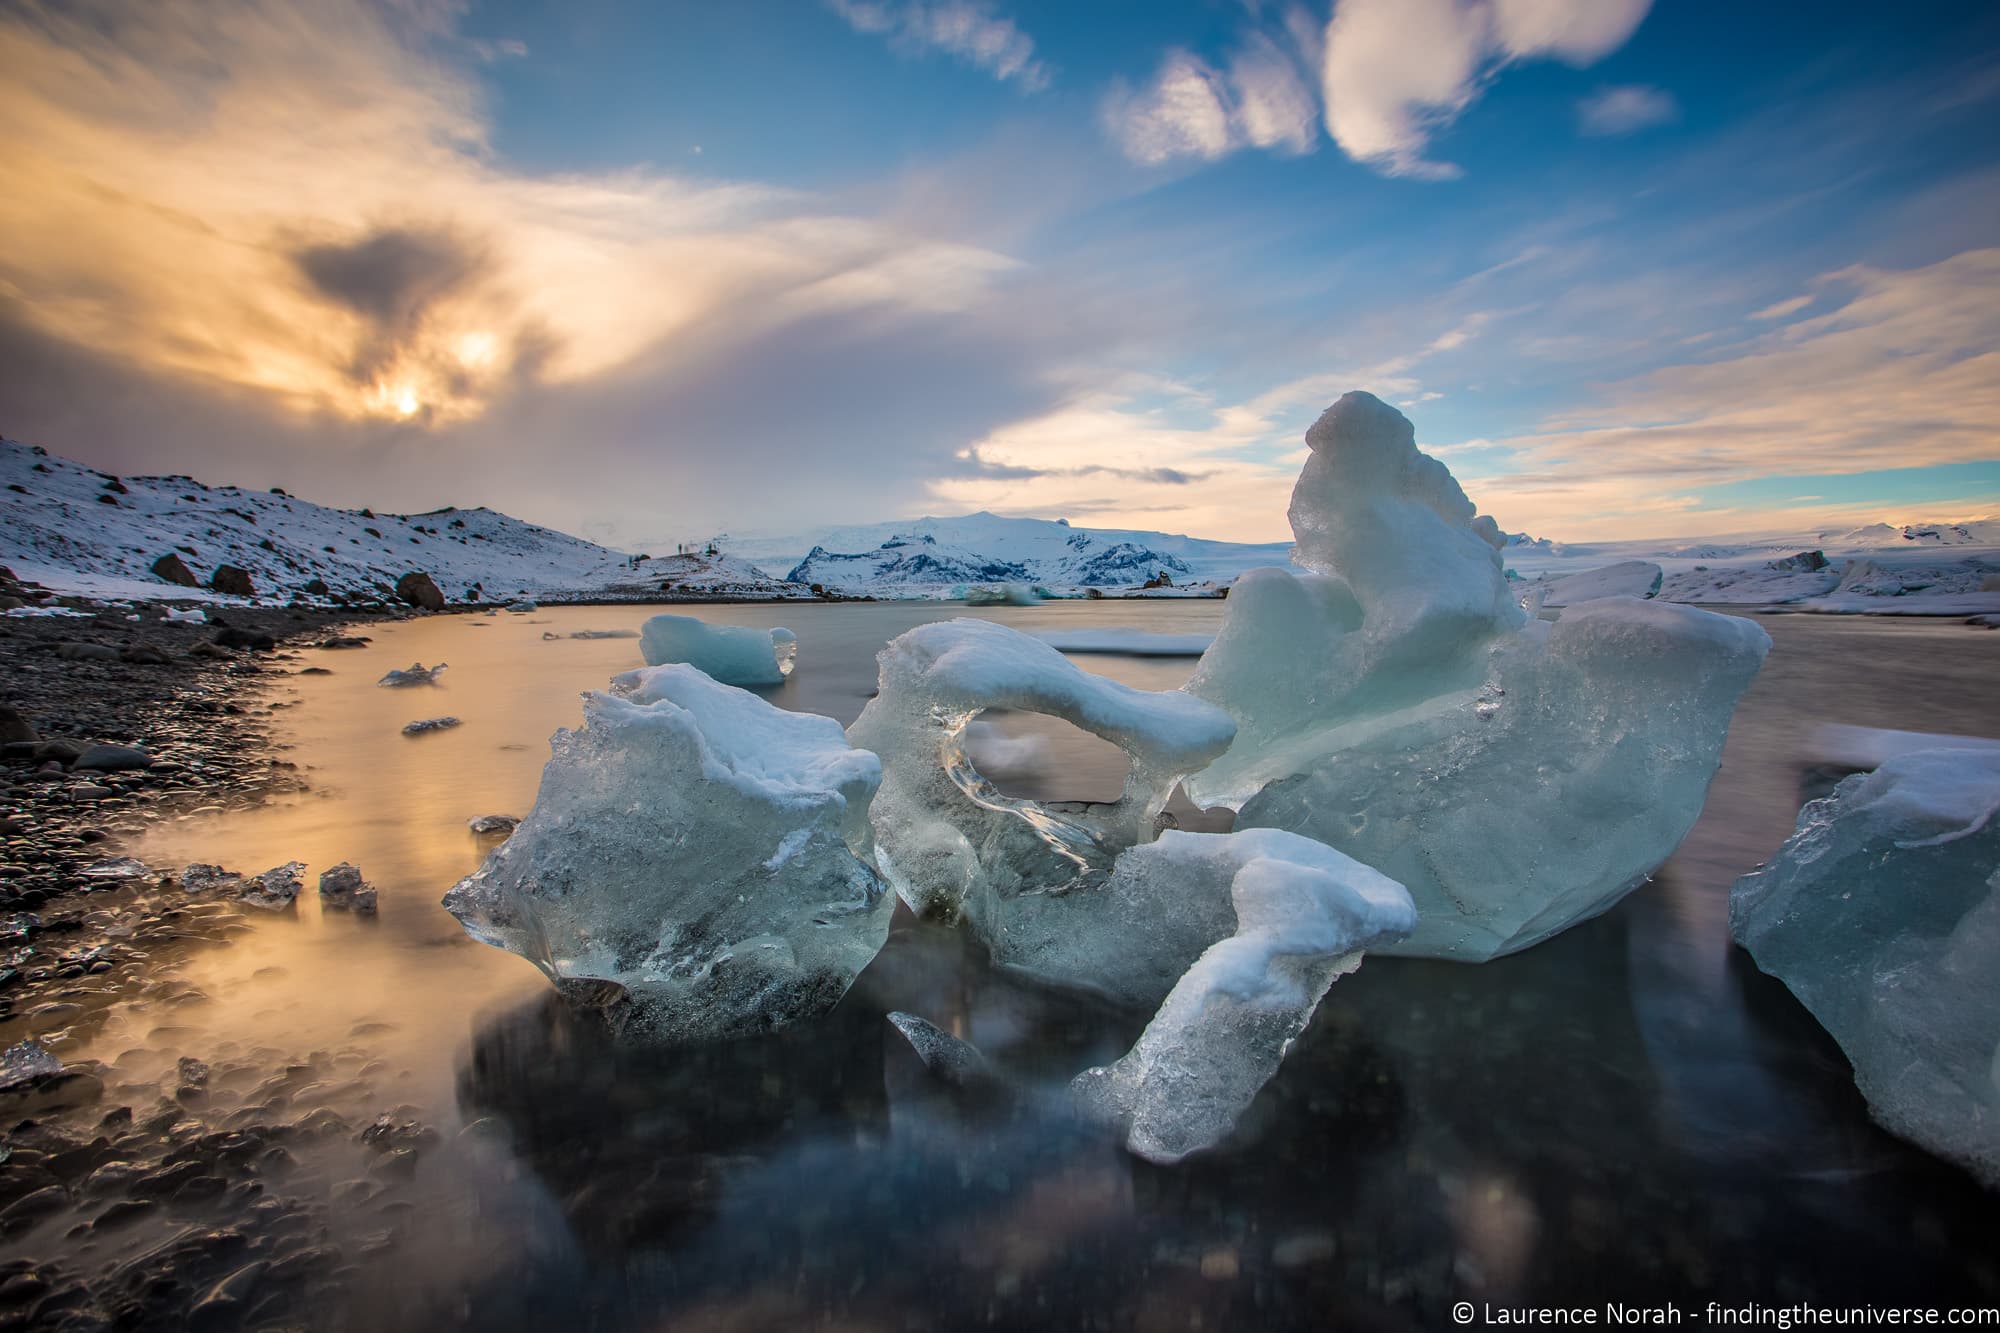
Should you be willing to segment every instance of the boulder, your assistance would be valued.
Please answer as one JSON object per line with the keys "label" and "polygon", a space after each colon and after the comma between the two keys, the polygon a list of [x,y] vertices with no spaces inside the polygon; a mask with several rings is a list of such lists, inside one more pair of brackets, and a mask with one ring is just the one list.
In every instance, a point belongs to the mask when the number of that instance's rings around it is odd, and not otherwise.
{"label": "boulder", "polygon": [[0,743],[24,743],[37,741],[38,737],[33,725],[17,710],[10,706],[0,705]]}
{"label": "boulder", "polygon": [[245,648],[260,651],[272,651],[277,645],[272,635],[233,627],[224,627],[216,633],[213,642],[215,646],[227,649]]}
{"label": "boulder", "polygon": [[316,577],[307,581],[302,587],[302,591],[309,595],[323,597],[328,595],[330,591],[329,586],[322,580]]}
{"label": "boulder", "polygon": [[200,586],[198,578],[177,553],[169,552],[152,563],[151,571],[155,576],[175,585],[192,588]]}
{"label": "boulder", "polygon": [[412,571],[404,575],[396,582],[395,593],[400,600],[411,606],[428,611],[441,610],[446,603],[443,594],[428,574],[418,571]]}
{"label": "boulder", "polygon": [[234,565],[223,564],[217,566],[209,579],[209,588],[222,594],[250,597],[256,594],[248,572]]}
{"label": "boulder", "polygon": [[139,747],[111,744],[95,744],[86,749],[75,761],[74,768],[95,771],[117,771],[149,768],[153,761],[151,755]]}

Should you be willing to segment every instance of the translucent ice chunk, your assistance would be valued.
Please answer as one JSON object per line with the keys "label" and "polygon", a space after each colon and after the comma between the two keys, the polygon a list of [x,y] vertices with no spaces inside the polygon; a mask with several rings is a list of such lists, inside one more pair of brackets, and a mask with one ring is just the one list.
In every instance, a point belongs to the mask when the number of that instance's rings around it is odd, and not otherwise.
{"label": "translucent ice chunk", "polygon": [[1348,393],[1307,432],[1311,451],[1290,506],[1304,576],[1257,570],[1238,579],[1222,629],[1187,689],[1228,709],[1239,728],[1230,752],[1186,783],[1197,804],[1238,807],[1238,827],[1282,827],[1325,842],[1405,883],[1419,906],[1420,925],[1390,951],[1477,961],[1526,947],[1611,905],[1665,861],[1698,816],[1736,701],[1760,667],[1770,639],[1751,622],[1633,597],[1598,598],[1568,609],[1554,625],[1531,618],[1502,572],[1495,524],[1478,516],[1442,464],[1417,452],[1410,423],[1371,395]]}
{"label": "translucent ice chunk", "polygon": [[1762,969],[1784,981],[1842,1047],[1876,1119],[1889,1130],[1971,1170],[1990,1186],[2000,1187],[2000,997],[1993,986],[2000,962],[2000,753],[1989,749],[1943,749],[1895,755],[1872,773],[1854,775],[1801,812],[1794,834],[1767,865],[1737,881],[1730,896],[1731,931]]}
{"label": "translucent ice chunk", "polygon": [[267,870],[252,878],[241,882],[238,891],[238,899],[245,905],[276,912],[291,909],[303,887],[302,875],[305,868],[304,862],[293,861]]}
{"label": "translucent ice chunk", "polygon": [[832,719],[784,711],[682,664],[624,673],[610,692],[585,694],[583,728],[556,732],[535,807],[479,870],[454,887],[444,901],[473,937],[527,957],[568,993],[600,1003],[610,983],[627,1026],[664,1042],[706,1040],[779,1027],[832,1006],[886,937],[892,900],[872,865],[868,808],[882,775],[875,755],[851,748]]}
{"label": "translucent ice chunk", "polygon": [[[997,899],[1059,889],[1082,876],[1107,871],[1120,850],[1151,838],[1154,821],[1179,780],[1220,754],[1235,730],[1226,712],[1184,692],[1145,692],[1081,670],[1044,642],[989,621],[960,619],[920,626],[896,638],[878,655],[879,690],[849,731],[850,740],[883,756],[884,782],[873,810],[884,871],[914,909],[946,917],[963,912],[974,925],[991,918]],[[1002,794],[973,766],[963,734],[977,715],[987,707],[1055,715],[1120,747],[1132,760],[1122,796],[1111,804],[1059,809]]]}
{"label": "translucent ice chunk", "polygon": [[741,686],[779,685],[791,672],[796,652],[796,636],[788,630],[710,624],[691,616],[664,614],[647,619],[641,630],[641,649],[647,664],[687,663],[726,684]]}
{"label": "translucent ice chunk", "polygon": [[419,662],[415,662],[407,669],[392,669],[377,682],[379,686],[394,687],[434,684],[438,675],[447,669],[448,663],[439,662],[435,667],[426,668]]}
{"label": "translucent ice chunk", "polygon": [[1395,881],[1314,841],[1269,830],[1221,835],[1164,833],[1156,844],[1128,852],[1119,866],[1138,889],[1152,888],[1163,916],[1185,899],[1222,900],[1234,911],[1233,933],[1206,948],[1177,982],[1133,1049],[1111,1065],[1086,1070],[1072,1082],[1072,1091],[1089,1111],[1123,1126],[1130,1150],[1152,1161],[1170,1163],[1222,1141],[1277,1068],[1334,980],[1360,966],[1362,951],[1411,929],[1417,916],[1409,895]]}

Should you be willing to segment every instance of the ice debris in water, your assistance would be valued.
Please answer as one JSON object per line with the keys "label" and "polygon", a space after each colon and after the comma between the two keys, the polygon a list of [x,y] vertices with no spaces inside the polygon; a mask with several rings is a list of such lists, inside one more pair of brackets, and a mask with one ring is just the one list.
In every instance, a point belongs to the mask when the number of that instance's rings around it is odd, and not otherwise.
{"label": "ice debris in water", "polygon": [[639,632],[627,629],[615,629],[611,630],[586,630],[574,631],[564,635],[545,631],[542,636],[543,640],[603,640],[640,638]]}
{"label": "ice debris in water", "polygon": [[207,863],[189,863],[182,872],[179,881],[184,892],[195,894],[210,892],[219,889],[233,891],[242,883],[242,876],[235,872],[227,871],[218,865]]}
{"label": "ice debris in water", "polygon": [[84,867],[80,873],[85,878],[107,880],[139,879],[149,877],[153,871],[142,861],[129,857],[119,857],[100,861]]}
{"label": "ice debris in water", "polygon": [[318,881],[318,890],[323,906],[340,909],[351,909],[363,914],[375,913],[378,905],[378,890],[365,880],[357,867],[350,863],[342,862],[322,872]]}
{"label": "ice debris in water", "polygon": [[[1001,900],[1059,890],[1082,877],[1107,871],[1120,850],[1152,837],[1154,821],[1178,782],[1225,750],[1235,729],[1225,711],[1181,691],[1148,692],[1083,671],[1046,643],[990,621],[958,619],[919,626],[891,641],[878,656],[879,690],[849,730],[850,740],[883,756],[883,785],[874,807],[882,868],[904,899],[920,912],[949,917],[961,914],[978,932],[992,921]],[[1124,791],[1114,803],[1059,809],[1002,794],[967,757],[965,729],[987,707],[1049,714],[1117,744],[1132,760]]]}
{"label": "ice debris in water", "polygon": [[912,1051],[931,1073],[948,1085],[965,1088],[996,1084],[999,1080],[981,1052],[976,1047],[916,1015],[893,1010],[887,1016],[888,1021],[908,1043]]}
{"label": "ice debris in water", "polygon": [[497,814],[488,814],[471,818],[467,822],[469,831],[476,835],[484,836],[498,834],[510,834],[520,823],[519,817]]}
{"label": "ice debris in water", "polygon": [[402,729],[403,735],[420,735],[453,728],[461,725],[461,720],[454,716],[442,716],[431,718],[416,720],[405,725]]}
{"label": "ice debris in water", "polygon": [[395,687],[434,684],[439,673],[447,669],[448,664],[441,662],[430,668],[426,668],[419,662],[413,662],[409,668],[391,670],[378,681],[379,686]]}
{"label": "ice debris in water", "polygon": [[9,1089],[38,1078],[61,1073],[64,1067],[62,1061],[33,1040],[26,1040],[0,1051],[0,1089]]}
{"label": "ice debris in water", "polygon": [[1237,827],[1281,827],[1327,843],[1405,884],[1419,906],[1419,926],[1387,951],[1477,961],[1522,949],[1610,906],[1666,860],[1699,815],[1735,704],[1769,650],[1769,636],[1749,621],[1655,601],[1613,596],[1571,607],[1554,624],[1530,618],[1504,577],[1497,525],[1476,513],[1445,466],[1417,451],[1410,422],[1371,394],[1347,393],[1306,434],[1311,450],[1289,508],[1304,576],[1252,570],[1234,585],[1222,630],[1186,688],[1232,713],[1239,733],[1228,754],[1186,784],[1197,804],[1238,807]]}
{"label": "ice debris in water", "polygon": [[246,905],[270,911],[281,911],[291,908],[304,887],[302,877],[305,866],[303,862],[293,861],[267,870],[242,884],[238,894],[239,900]]}
{"label": "ice debris in water", "polygon": [[527,957],[575,1000],[604,1007],[626,1028],[663,1042],[714,1039],[777,1028],[832,1007],[885,940],[893,901],[873,866],[868,810],[882,775],[877,758],[850,745],[833,719],[784,711],[683,664],[624,672],[607,692],[585,694],[583,728],[556,732],[534,807],[508,840],[443,900],[473,938]]}
{"label": "ice debris in water", "polygon": [[1088,1112],[1121,1125],[1131,1152],[1156,1162],[1171,1163],[1221,1142],[1278,1067],[1334,980],[1360,966],[1363,951],[1412,929],[1417,915],[1409,894],[1397,882],[1315,841],[1270,829],[1226,834],[1163,833],[1156,843],[1127,852],[1135,891],[1151,888],[1163,904],[1193,898],[1206,905],[1220,897],[1233,912],[1232,933],[1207,947],[1179,979],[1132,1050],[1112,1064],[1083,1071],[1071,1084],[1072,1092]]}
{"label": "ice debris in water", "polygon": [[1993,986],[2000,960],[2000,753],[1990,749],[1940,749],[1895,755],[1871,773],[1854,775],[1802,810],[1794,833],[1767,865],[1736,881],[1729,898],[1732,933],[1764,971],[1781,979],[1841,1045],[1876,1119],[1890,1131],[1969,1168],[1989,1186],[2000,1187],[2000,997]]}
{"label": "ice debris in water", "polygon": [[647,619],[640,632],[642,654],[649,665],[685,663],[726,684],[746,687],[778,685],[792,672],[796,651],[796,637],[789,629],[713,625],[691,616],[664,614]]}
{"label": "ice debris in water", "polygon": [[204,610],[197,608],[181,609],[169,607],[165,609],[164,616],[167,621],[176,623],[205,624],[208,618]]}

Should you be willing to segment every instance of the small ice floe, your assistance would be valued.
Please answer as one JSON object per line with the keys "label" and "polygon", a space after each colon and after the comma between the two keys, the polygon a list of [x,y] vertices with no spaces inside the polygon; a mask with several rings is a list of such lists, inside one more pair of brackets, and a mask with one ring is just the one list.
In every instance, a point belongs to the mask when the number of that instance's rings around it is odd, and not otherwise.
{"label": "small ice floe", "polygon": [[499,814],[487,814],[471,818],[467,821],[469,830],[476,835],[510,834],[520,822],[518,817]]}
{"label": "small ice floe", "polygon": [[170,607],[165,609],[165,618],[168,622],[195,624],[208,624],[208,618],[204,610],[199,608],[179,609]]}
{"label": "small ice floe", "polygon": [[23,1041],[0,1052],[0,1090],[10,1089],[38,1078],[62,1073],[64,1066],[60,1060],[34,1041]]}
{"label": "small ice floe", "polygon": [[517,613],[531,613],[539,609],[537,603],[531,600],[521,600],[507,605],[505,609],[510,612]]}
{"label": "small ice floe", "polygon": [[130,857],[119,857],[98,862],[84,868],[81,873],[85,878],[99,880],[129,880],[149,877],[153,872],[144,862]]}
{"label": "small ice floe", "polygon": [[[796,636],[788,629],[709,624],[696,617],[662,613],[647,620],[642,628],[642,655],[650,666],[686,663],[723,684],[745,687],[781,685],[793,670],[797,645]],[[638,678],[634,672],[614,678],[613,689],[619,690],[619,681]]]}
{"label": "small ice floe", "polygon": [[239,900],[246,905],[270,911],[282,911],[292,907],[303,888],[302,874],[305,868],[304,863],[294,861],[269,869],[243,884],[239,892]]}
{"label": "small ice floe", "polygon": [[184,868],[179,881],[184,892],[192,894],[204,893],[218,890],[233,891],[241,884],[243,877],[238,873],[226,870],[218,865],[207,863],[190,863]]}
{"label": "small ice floe", "polygon": [[434,684],[438,675],[447,668],[448,664],[441,662],[430,668],[426,668],[419,662],[414,662],[408,669],[391,670],[378,681],[378,685],[393,687]]}
{"label": "small ice floe", "polygon": [[576,640],[604,640],[640,638],[639,631],[624,629],[613,630],[582,630],[563,635],[545,631],[541,637],[545,640],[571,639]]}
{"label": "small ice floe", "polygon": [[439,731],[459,726],[462,721],[454,716],[441,716],[413,721],[405,725],[402,729],[403,734],[413,736]]}
{"label": "small ice floe", "polygon": [[14,618],[68,617],[79,618],[89,618],[93,613],[58,606],[54,607],[42,607],[25,606],[8,609],[2,614]]}
{"label": "small ice floe", "polygon": [[365,914],[373,914],[377,909],[377,888],[365,880],[358,868],[351,863],[342,862],[320,873],[318,888],[323,907],[354,911]]}

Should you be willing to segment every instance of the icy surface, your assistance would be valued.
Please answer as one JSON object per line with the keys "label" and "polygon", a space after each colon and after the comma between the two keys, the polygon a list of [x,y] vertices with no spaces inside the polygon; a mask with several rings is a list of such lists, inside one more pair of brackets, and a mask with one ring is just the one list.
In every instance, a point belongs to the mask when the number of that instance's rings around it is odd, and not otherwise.
{"label": "icy surface", "polygon": [[22,1041],[0,1052],[0,1090],[12,1088],[35,1079],[61,1073],[64,1067],[62,1061],[34,1041]]}
{"label": "icy surface", "polygon": [[1650,561],[1632,560],[1549,580],[1542,606],[1561,607],[1609,596],[1653,597],[1661,591],[1664,574],[1660,566]]}
{"label": "icy surface", "polygon": [[1780,977],[1841,1045],[1877,1120],[1893,1132],[1969,1168],[1990,1186],[2000,1187],[2000,997],[1993,986],[2000,964],[2000,752],[1987,747],[1898,753],[1873,773],[1855,775],[1802,811],[1795,832],[1768,865],[1736,881],[1730,901],[1732,932],[1765,972]]}
{"label": "icy surface", "polygon": [[378,681],[378,685],[386,687],[400,687],[435,684],[439,674],[447,669],[448,664],[441,662],[430,668],[426,668],[418,661],[405,669],[392,669]]}
{"label": "icy surface", "polygon": [[1768,652],[1769,637],[1751,622],[1631,597],[1603,597],[1566,609],[1555,624],[1528,618],[1503,577],[1491,523],[1480,519],[1441,464],[1416,452],[1409,422],[1371,396],[1349,393],[1307,433],[1312,450],[1291,505],[1301,561],[1317,571],[1299,578],[1277,571],[1246,574],[1232,594],[1224,627],[1187,687],[1235,715],[1240,734],[1227,755],[1186,784],[1198,804],[1238,806],[1238,827],[1281,827],[1332,845],[1404,883],[1418,903],[1420,924],[1392,951],[1477,961],[1523,948],[1611,905],[1665,860],[1698,816],[1736,702]]}
{"label": "icy surface", "polygon": [[304,863],[293,861],[267,870],[239,885],[238,898],[245,905],[271,911],[283,911],[292,908],[303,887]]}
{"label": "icy surface", "polygon": [[[976,926],[1002,898],[1059,888],[1082,875],[1106,870],[1121,849],[1151,838],[1154,821],[1180,778],[1206,764],[1229,744],[1234,728],[1224,711],[1180,691],[1146,692],[1082,671],[1046,643],[989,621],[959,619],[920,626],[894,639],[878,656],[879,689],[848,733],[852,741],[882,756],[884,781],[874,809],[884,871],[914,909],[949,917],[964,911]],[[1060,810],[1001,794],[976,768],[965,750],[964,730],[987,707],[1053,715],[1116,744],[1132,759],[1121,799],[1106,805]]]}
{"label": "icy surface", "polygon": [[792,670],[797,638],[788,629],[713,625],[691,616],[664,614],[647,619],[641,630],[641,651],[648,665],[686,663],[724,684],[749,687],[781,684]]}
{"label": "icy surface", "polygon": [[832,719],[783,711],[686,665],[661,665],[618,676],[613,692],[584,695],[584,727],[555,733],[535,806],[505,843],[445,897],[445,904],[476,939],[523,955],[571,995],[601,997],[612,982],[620,1022],[656,1041],[709,1040],[779,1027],[832,1006],[885,939],[892,900],[872,866],[868,807],[882,776],[876,756],[850,747]]}
{"label": "icy surface", "polygon": [[1208,946],[1179,979],[1132,1050],[1109,1066],[1085,1070],[1071,1087],[1086,1108],[1123,1126],[1131,1151],[1154,1162],[1170,1163],[1222,1141],[1277,1068],[1334,980],[1360,965],[1362,951],[1410,930],[1417,916],[1409,894],[1395,881],[1316,842],[1269,829],[1223,835],[1165,833],[1157,843],[1128,852],[1119,865],[1128,897],[1152,896],[1155,913],[1170,919],[1196,902],[1204,925],[1221,909],[1231,933]]}
{"label": "icy surface", "polygon": [[1829,723],[1816,726],[1808,736],[1804,752],[1805,757],[1819,763],[1857,769],[1872,769],[1897,756],[1933,749],[1983,749],[2000,752],[2000,739],[1908,731]]}

